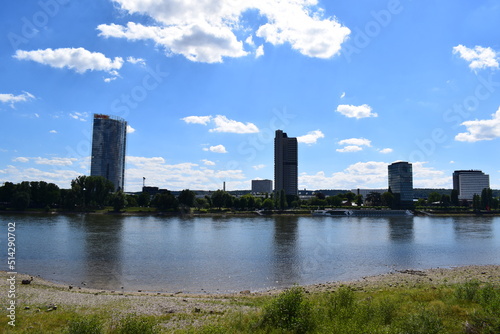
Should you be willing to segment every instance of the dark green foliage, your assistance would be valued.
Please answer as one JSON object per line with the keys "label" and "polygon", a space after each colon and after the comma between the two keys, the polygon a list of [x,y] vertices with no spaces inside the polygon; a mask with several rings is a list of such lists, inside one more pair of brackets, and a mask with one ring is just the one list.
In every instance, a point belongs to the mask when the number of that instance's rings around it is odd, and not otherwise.
{"label": "dark green foliage", "polygon": [[264,307],[264,311],[262,325],[287,330],[297,333],[305,333],[311,329],[311,307],[304,297],[303,289],[299,287],[294,287],[283,292]]}
{"label": "dark green foliage", "polygon": [[12,200],[12,204],[15,209],[22,211],[26,210],[29,206],[30,202],[30,196],[28,192],[24,191],[20,191],[15,193]]}
{"label": "dark green foliage", "polygon": [[412,314],[404,318],[399,325],[400,329],[399,333],[406,334],[433,334],[444,333],[444,327],[440,318],[428,311],[423,311],[416,314]]}
{"label": "dark green foliage", "polygon": [[196,193],[190,190],[186,189],[182,190],[178,197],[179,204],[184,205],[188,207],[194,207],[195,205],[195,203]]}
{"label": "dark green foliage", "polygon": [[112,195],[111,199],[111,203],[115,212],[119,212],[121,210],[126,207],[127,203],[126,195],[120,190]]}
{"label": "dark green foliage", "polygon": [[79,317],[74,319],[70,321],[69,327],[67,333],[70,334],[99,334],[104,333],[103,326],[102,322],[98,318],[94,317],[87,318],[83,317]]}
{"label": "dark green foliage", "polygon": [[151,203],[156,208],[161,211],[177,211],[178,209],[178,202],[176,198],[169,192],[171,191],[166,191],[160,194],[156,194],[154,198]]}
{"label": "dark green foliage", "polygon": [[133,315],[129,315],[122,319],[117,329],[116,333],[123,334],[152,334],[159,333],[159,330],[154,321],[151,317],[139,316]]}

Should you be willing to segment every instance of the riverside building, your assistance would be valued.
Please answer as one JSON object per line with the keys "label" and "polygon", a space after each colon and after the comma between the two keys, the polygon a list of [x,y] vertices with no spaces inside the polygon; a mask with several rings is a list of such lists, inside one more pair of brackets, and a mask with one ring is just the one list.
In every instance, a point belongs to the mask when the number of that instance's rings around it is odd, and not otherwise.
{"label": "riverside building", "polygon": [[399,194],[399,198],[401,207],[406,208],[411,208],[413,205],[413,183],[412,168],[412,164],[407,162],[396,162],[388,166],[388,178],[389,188],[394,195]]}
{"label": "riverside building", "polygon": [[474,194],[481,195],[483,188],[490,188],[489,179],[489,175],[484,173],[479,170],[458,170],[453,172],[453,189],[458,191],[458,196],[459,200],[465,200],[472,201]]}
{"label": "riverside building", "polygon": [[90,176],[103,176],[114,184],[115,191],[124,189],[125,154],[126,152],[126,136],[127,122],[121,118],[115,116],[111,116],[99,114],[94,114],[92,143],[91,164]]}
{"label": "riverside building", "polygon": [[279,192],[283,189],[287,195],[297,195],[298,191],[298,149],[297,138],[288,137],[282,130],[276,130],[274,146],[274,180],[275,192]]}

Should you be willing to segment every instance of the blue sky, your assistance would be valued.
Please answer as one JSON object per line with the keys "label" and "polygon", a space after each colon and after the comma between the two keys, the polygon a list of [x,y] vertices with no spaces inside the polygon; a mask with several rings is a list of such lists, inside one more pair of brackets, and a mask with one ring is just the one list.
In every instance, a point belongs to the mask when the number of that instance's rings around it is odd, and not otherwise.
{"label": "blue sky", "polygon": [[298,0],[267,1],[189,0],[150,1],[142,0],[42,0],[4,3],[0,16],[0,183],[45,180],[66,188],[77,175],[88,175],[93,112],[121,116],[129,122],[125,191],[139,191],[145,176],[147,185],[171,189],[218,189],[225,180],[228,190],[249,189],[252,178],[273,179],[273,136],[277,128],[299,139],[299,188],[313,189],[387,188],[387,165],[400,159],[414,163],[414,186],[452,188],[451,173],[458,169],[479,169],[490,175],[491,187],[500,188],[498,147],[500,143],[500,40],[500,1],[404,1],[332,1]]}

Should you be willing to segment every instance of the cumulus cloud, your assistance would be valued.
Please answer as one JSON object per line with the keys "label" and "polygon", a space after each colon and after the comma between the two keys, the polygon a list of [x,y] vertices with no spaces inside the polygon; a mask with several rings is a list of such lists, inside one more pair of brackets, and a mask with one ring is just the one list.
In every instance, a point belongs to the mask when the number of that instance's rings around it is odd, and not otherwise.
{"label": "cumulus cloud", "polygon": [[212,116],[190,116],[180,119],[187,123],[190,124],[199,124],[206,125],[212,120]]}
{"label": "cumulus cloud", "polygon": [[132,57],[131,56],[126,58],[127,62],[134,64],[145,65],[146,65],[146,64],[145,60],[141,58],[138,58]]}
{"label": "cumulus cloud", "polygon": [[359,106],[349,105],[339,105],[336,110],[336,112],[338,112],[347,117],[352,118],[358,118],[356,119],[371,117],[378,117],[378,113],[372,113],[372,109],[369,105],[365,104]]}
{"label": "cumulus cloud", "polygon": [[259,164],[259,165],[252,166],[253,169],[258,170],[259,170],[266,167],[267,166],[263,164]]}
{"label": "cumulus cloud", "polygon": [[[126,25],[102,24],[97,27],[100,36],[106,37],[124,38],[130,40],[153,40],[156,44],[165,48],[168,54],[179,54],[192,61],[212,63],[222,62],[225,57],[242,57],[249,53],[244,48],[243,41],[238,39],[241,31],[250,31],[267,42],[276,45],[287,43],[294,49],[302,54],[310,57],[329,58],[339,53],[342,44],[350,34],[350,30],[338,22],[335,17],[324,17],[324,10],[318,7],[316,0],[254,1],[242,1],[236,2],[228,0],[198,2],[194,1],[167,0],[161,1],[137,0],[114,0],[120,7],[130,14],[139,14],[148,16],[154,19],[154,23],[148,26],[130,21]],[[247,10],[257,10],[265,23],[257,27],[247,25],[240,19]],[[254,47],[255,44],[251,36],[245,39],[246,44]],[[260,55],[260,51],[255,55]]]}
{"label": "cumulus cloud", "polygon": [[261,45],[256,49],[255,56],[255,58],[258,58],[264,55],[264,47],[265,46]]}
{"label": "cumulus cloud", "polygon": [[86,121],[89,116],[90,115],[86,112],[74,112],[69,114],[70,117],[76,120],[82,121]]}
{"label": "cumulus cloud", "polygon": [[388,154],[393,152],[393,149],[391,148],[383,148],[385,149],[380,149],[379,152],[383,154]]}
{"label": "cumulus cloud", "polygon": [[215,166],[216,164],[215,162],[205,159],[201,160],[203,161],[204,165],[211,166]]}
{"label": "cumulus cloud", "polygon": [[472,49],[462,45],[457,46],[453,47],[453,54],[459,54],[460,58],[461,58],[469,62],[469,68],[475,71],[481,69],[491,68],[495,69],[499,69],[499,53],[489,47],[476,46]]}
{"label": "cumulus cloud", "polygon": [[19,95],[9,94],[11,93],[5,94],[0,94],[0,102],[10,104],[11,108],[14,108],[16,103],[22,102],[26,102],[30,100],[35,98],[36,97],[28,92],[22,92],[24,93]]}
{"label": "cumulus cloud", "polygon": [[210,146],[209,148],[203,148],[204,151],[208,151],[216,153],[228,153],[226,149],[223,145],[218,145],[214,146]]}
{"label": "cumulus cloud", "polygon": [[128,125],[127,124],[127,128],[126,130],[127,134],[131,134],[135,132],[136,131],[132,126]]}
{"label": "cumulus cloud", "polygon": [[147,183],[162,188],[177,190],[186,189],[217,189],[221,187],[223,181],[227,181],[227,186],[234,189],[240,187],[248,187],[248,182],[241,170],[222,170],[210,168],[211,165],[204,164],[204,166],[192,163],[186,163],[170,164],[160,157],[155,157],[149,158],[145,157],[127,156],[126,161],[127,165],[126,172],[127,191],[141,190],[143,177],[146,177]]}
{"label": "cumulus cloud", "polygon": [[70,188],[70,181],[83,174],[74,170],[62,169],[60,166],[55,169],[42,170],[37,168],[26,168],[7,165],[5,169],[0,170],[0,183],[9,181],[10,182],[18,183],[24,181],[44,181],[55,184],[62,188]]}
{"label": "cumulus cloud", "polygon": [[58,132],[55,130],[50,130],[49,133],[55,134]]}
{"label": "cumulus cloud", "polygon": [[78,73],[84,73],[87,71],[102,71],[107,72],[117,77],[117,71],[122,67],[124,60],[120,57],[116,57],[113,59],[107,58],[104,54],[97,52],[91,52],[81,47],[79,48],[65,48],[53,49],[49,48],[44,50],[38,49],[40,50],[29,51],[17,50],[13,58],[20,60],[29,60],[33,61],[56,68],[67,68],[73,70]]}
{"label": "cumulus cloud", "polygon": [[455,140],[460,141],[471,142],[475,142],[485,140],[492,140],[496,138],[500,137],[500,106],[499,109],[493,114],[491,119],[485,120],[480,120],[466,121],[460,124],[466,127],[467,132],[460,133],[455,136]]}
{"label": "cumulus cloud", "polygon": [[197,124],[208,125],[211,121],[216,126],[208,131],[212,132],[216,132],[235,133],[241,134],[250,133],[255,133],[259,132],[258,127],[254,124],[249,122],[245,123],[229,119],[225,116],[221,115],[214,116],[216,117],[208,116],[190,116],[182,118],[183,121],[189,124]]}
{"label": "cumulus cloud", "polygon": [[248,133],[256,133],[260,130],[252,123],[244,123],[228,119],[226,116],[218,115],[212,120],[215,124],[215,128],[208,130],[211,132],[220,132],[237,133],[241,134]]}
{"label": "cumulus cloud", "polygon": [[63,166],[69,166],[74,164],[72,163],[78,160],[75,158],[59,158],[57,157],[49,159],[48,158],[36,157],[37,158],[33,158],[36,164],[42,165]]}
{"label": "cumulus cloud", "polygon": [[336,149],[337,152],[344,153],[348,153],[355,152],[363,150],[363,148],[359,146],[353,145],[348,145],[343,148],[339,149]]}
{"label": "cumulus cloud", "polygon": [[29,162],[29,158],[25,157],[19,157],[15,158],[11,161],[25,163]]}
{"label": "cumulus cloud", "polygon": [[363,138],[351,138],[349,139],[345,139],[338,142],[339,145],[347,145],[343,148],[335,150],[340,153],[344,153],[357,152],[363,150],[363,146],[371,147],[371,141],[367,139]]}
{"label": "cumulus cloud", "polygon": [[319,138],[323,138],[325,137],[323,133],[319,130],[314,130],[316,131],[311,131],[309,132],[305,135],[297,137],[297,141],[300,143],[303,143],[311,145],[311,144],[315,144]]}
{"label": "cumulus cloud", "polygon": [[339,145],[347,145],[366,146],[371,147],[371,141],[367,139],[363,138],[352,138],[348,139],[345,139],[338,142]]}

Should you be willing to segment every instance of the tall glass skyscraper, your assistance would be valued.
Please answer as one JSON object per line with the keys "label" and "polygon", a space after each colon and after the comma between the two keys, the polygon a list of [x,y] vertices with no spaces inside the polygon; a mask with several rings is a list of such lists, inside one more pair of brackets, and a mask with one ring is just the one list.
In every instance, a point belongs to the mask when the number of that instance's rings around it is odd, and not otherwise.
{"label": "tall glass skyscraper", "polygon": [[102,176],[114,183],[115,191],[124,189],[125,153],[126,155],[126,136],[127,122],[121,118],[115,116],[111,116],[99,114],[94,114],[91,162],[91,176]]}
{"label": "tall glass skyscraper", "polygon": [[388,179],[389,187],[394,194],[399,194],[400,203],[402,207],[412,207],[413,203],[413,183],[412,168],[412,164],[407,162],[396,162],[388,166]]}
{"label": "tall glass skyscraper", "polygon": [[278,192],[283,189],[287,195],[297,195],[298,191],[298,151],[297,138],[290,138],[281,130],[277,130],[275,135],[274,156],[275,169],[274,176],[275,191]]}

